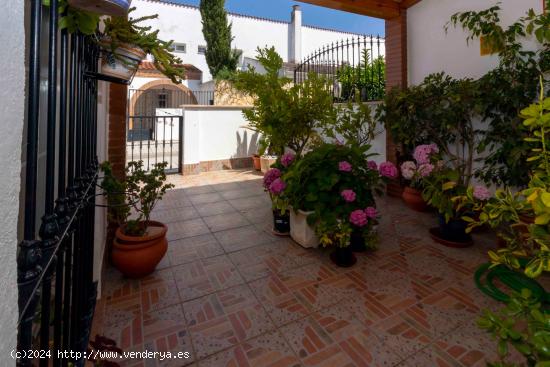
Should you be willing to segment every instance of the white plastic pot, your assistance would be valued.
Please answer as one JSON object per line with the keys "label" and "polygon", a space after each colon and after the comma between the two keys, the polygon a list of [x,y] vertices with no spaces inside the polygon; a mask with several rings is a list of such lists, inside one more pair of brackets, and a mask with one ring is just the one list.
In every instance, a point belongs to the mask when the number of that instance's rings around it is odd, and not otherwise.
{"label": "white plastic pot", "polygon": [[102,58],[101,73],[107,75],[125,80],[129,80],[135,73],[141,61],[145,58],[146,54],[141,48],[132,45],[124,44],[117,48],[115,51],[116,56],[111,53],[105,52]]}
{"label": "white plastic pot", "polygon": [[290,235],[293,240],[305,248],[317,248],[319,245],[319,240],[314,230],[307,222],[307,216],[314,212],[307,212],[300,210],[296,213],[294,210],[290,209]]}
{"label": "white plastic pot", "polygon": [[130,6],[131,0],[69,0],[68,2],[71,7],[87,11],[104,15],[119,16],[126,16],[128,12]]}
{"label": "white plastic pot", "polygon": [[277,156],[261,156],[260,159],[261,168],[261,172],[263,173],[267,172],[270,168],[270,166],[276,162],[277,158]]}

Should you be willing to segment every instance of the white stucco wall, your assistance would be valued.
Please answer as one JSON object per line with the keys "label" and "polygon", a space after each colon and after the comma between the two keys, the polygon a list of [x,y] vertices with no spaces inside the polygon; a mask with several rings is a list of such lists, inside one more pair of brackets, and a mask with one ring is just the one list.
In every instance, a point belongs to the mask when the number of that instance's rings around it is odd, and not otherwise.
{"label": "white stucco wall", "polygon": [[18,0],[5,0],[4,5],[4,11],[0,12],[0,23],[5,31],[9,28],[10,32],[0,32],[0,42],[9,53],[9,57],[0,57],[0,84],[6,86],[0,90],[0,114],[3,118],[0,122],[0,136],[2,137],[0,147],[0,166],[2,170],[0,177],[0,214],[2,230],[0,234],[0,289],[2,289],[2,300],[0,304],[0,365],[5,366],[15,365],[14,361],[10,356],[10,351],[16,347],[17,334],[16,329],[16,323],[18,315],[17,302],[17,280],[16,257],[18,238],[18,227],[21,167],[21,154],[25,104],[25,49],[24,8],[25,2]]}
{"label": "white stucco wall", "polygon": [[[105,82],[99,82],[98,87],[97,125],[97,141],[96,145],[98,162],[102,162],[108,159],[108,116],[109,94],[109,83]],[[101,288],[102,282],[101,280],[105,247],[107,223],[107,212],[106,208],[97,206],[95,209],[95,226],[94,249],[94,280],[98,282],[98,297],[101,297]],[[96,197],[96,204],[106,205],[106,200],[101,194]],[[100,194],[102,189],[96,188],[96,194]]]}
{"label": "white stucco wall", "polygon": [[[447,34],[445,34],[444,27],[454,13],[472,10],[481,10],[486,9],[496,4],[496,0],[424,0],[408,10],[407,14],[408,60],[408,80],[410,85],[418,84],[430,73],[444,71],[455,77],[467,77],[478,78],[499,64],[497,56],[480,56],[480,47],[479,40],[472,41],[467,46],[466,39],[468,33],[460,28],[450,28]],[[530,8],[542,13],[543,0],[503,0],[501,4],[501,20],[504,25],[508,25],[522,16]]]}
{"label": "white stucco wall", "polygon": [[246,128],[247,123],[242,114],[242,107],[204,106],[183,106],[184,123],[184,147],[183,158],[184,164],[194,164],[205,161],[222,160],[232,158],[248,157],[257,152],[258,134]]}
{"label": "white stucco wall", "polygon": [[[185,43],[187,47],[187,53],[177,53],[184,63],[194,65],[203,72],[203,83],[212,79],[204,55],[198,54],[198,46],[206,45],[202,32],[201,18],[199,9],[193,6],[172,4],[150,0],[134,0],[131,5],[137,8],[130,16],[135,17],[156,14],[160,15],[157,20],[151,20],[148,24],[159,30],[159,37],[179,43]],[[290,22],[292,8],[288,8],[289,17],[287,22],[257,18],[235,14],[229,14],[228,19],[232,23],[233,47],[243,51],[243,58],[255,58],[257,47],[274,46],[285,62],[289,62],[293,54],[291,50],[292,42],[291,37],[293,33]],[[316,28],[302,25],[300,34],[302,39],[295,44],[301,45],[301,56],[303,57],[317,49],[330,43],[357,36],[351,33]]]}

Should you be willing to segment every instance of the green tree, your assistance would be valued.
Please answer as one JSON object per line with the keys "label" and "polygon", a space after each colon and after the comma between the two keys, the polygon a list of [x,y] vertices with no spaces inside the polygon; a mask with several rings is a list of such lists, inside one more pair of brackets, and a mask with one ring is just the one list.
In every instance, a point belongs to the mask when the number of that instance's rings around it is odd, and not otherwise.
{"label": "green tree", "polygon": [[202,20],[203,29],[203,34],[207,44],[207,49],[205,55],[210,72],[214,78],[220,78],[225,79],[236,70],[238,62],[241,52],[231,48],[231,43],[233,39],[231,32],[232,24],[228,23],[227,14],[224,8],[225,0],[200,0],[200,9]]}

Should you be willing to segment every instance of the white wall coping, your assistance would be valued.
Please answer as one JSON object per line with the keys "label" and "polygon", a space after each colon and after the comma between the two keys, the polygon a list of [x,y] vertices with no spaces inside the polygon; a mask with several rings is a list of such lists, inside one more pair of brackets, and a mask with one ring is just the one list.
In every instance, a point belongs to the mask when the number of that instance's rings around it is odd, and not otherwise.
{"label": "white wall coping", "polygon": [[248,105],[244,106],[222,105],[181,105],[180,108],[187,110],[236,110],[249,109],[253,107],[254,106]]}

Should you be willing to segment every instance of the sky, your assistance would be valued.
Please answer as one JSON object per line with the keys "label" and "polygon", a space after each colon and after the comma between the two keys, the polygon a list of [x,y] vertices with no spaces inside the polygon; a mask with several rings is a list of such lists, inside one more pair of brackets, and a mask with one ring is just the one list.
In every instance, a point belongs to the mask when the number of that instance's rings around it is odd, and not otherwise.
{"label": "sky", "polygon": [[[285,21],[289,21],[292,6],[297,4],[301,6],[303,15],[303,24],[322,27],[363,34],[384,35],[384,21],[379,19],[364,16],[340,11],[289,0],[226,0],[226,9],[231,12],[260,17]],[[200,0],[170,0],[181,4],[199,5]]]}

